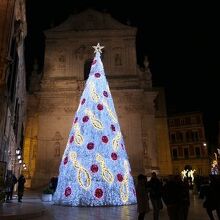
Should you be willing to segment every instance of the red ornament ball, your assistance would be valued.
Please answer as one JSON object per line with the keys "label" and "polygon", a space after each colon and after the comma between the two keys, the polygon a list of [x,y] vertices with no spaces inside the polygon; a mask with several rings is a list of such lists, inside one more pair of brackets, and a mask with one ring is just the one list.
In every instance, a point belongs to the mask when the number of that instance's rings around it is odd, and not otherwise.
{"label": "red ornament ball", "polygon": [[108,137],[106,136],[102,136],[102,142],[107,143],[108,143]]}
{"label": "red ornament ball", "polygon": [[71,188],[69,187],[68,186],[65,190],[65,196],[68,197],[71,193]]}
{"label": "red ornament ball", "polygon": [[83,120],[84,123],[88,121],[89,119],[89,117],[88,116],[84,116],[82,120]]}
{"label": "red ornament ball", "polygon": [[117,160],[117,156],[118,157],[116,153],[113,152],[111,155],[111,157],[113,160]]}
{"label": "red ornament ball", "polygon": [[133,193],[136,197],[136,191],[133,187]]}
{"label": "red ornament ball", "polygon": [[112,131],[115,131],[115,127],[112,123],[111,127]]}
{"label": "red ornament ball", "polygon": [[103,195],[103,190],[99,188],[98,187],[95,191],[95,196],[100,199]]}
{"label": "red ornament ball", "polygon": [[66,156],[63,162],[65,166],[66,163],[67,165],[68,159],[68,157]]}
{"label": "red ornament ball", "polygon": [[103,105],[102,104],[98,104],[97,107],[97,108],[99,111],[103,110]]}
{"label": "red ornament ball", "polygon": [[94,65],[97,61],[98,60],[93,60],[92,65]]}
{"label": "red ornament ball", "polygon": [[91,142],[87,144],[87,148],[88,150],[92,150],[94,147],[94,143]]}
{"label": "red ornament ball", "polygon": [[78,117],[76,117],[74,121],[75,124],[78,120]]}
{"label": "red ornament ball", "polygon": [[122,174],[117,174],[117,178],[119,182],[122,182],[123,181],[123,177]]}
{"label": "red ornament ball", "polygon": [[100,78],[101,74],[99,73],[95,73],[95,77],[98,78]]}
{"label": "red ornament ball", "polygon": [[98,172],[98,166],[94,164],[93,164],[90,169],[92,169],[90,170],[94,173]]}
{"label": "red ornament ball", "polygon": [[84,97],[81,102],[81,106],[82,105],[85,103],[86,99]]}
{"label": "red ornament ball", "polygon": [[103,95],[106,97],[108,97],[108,92],[107,91],[103,91]]}
{"label": "red ornament ball", "polygon": [[70,139],[70,143],[72,143],[74,140],[74,135],[72,135]]}

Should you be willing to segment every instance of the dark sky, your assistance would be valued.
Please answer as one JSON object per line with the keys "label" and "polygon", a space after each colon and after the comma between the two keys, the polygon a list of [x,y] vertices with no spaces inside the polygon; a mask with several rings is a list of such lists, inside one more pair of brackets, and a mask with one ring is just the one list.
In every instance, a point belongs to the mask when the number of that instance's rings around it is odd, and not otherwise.
{"label": "dark sky", "polygon": [[220,39],[219,28],[220,14],[217,10],[218,6],[207,2],[203,3],[199,2],[193,3],[167,3],[154,4],[155,1],[146,1],[142,0],[129,2],[121,1],[119,6],[117,1],[95,1],[97,0],[90,1],[82,0],[78,1],[70,0],[27,0],[27,7],[28,35],[27,42],[27,70],[30,71],[31,63],[34,57],[38,57],[42,65],[43,43],[43,30],[50,28],[51,24],[56,25],[60,24],[67,18],[69,14],[78,12],[89,7],[102,11],[106,11],[112,14],[113,17],[123,23],[130,21],[130,25],[138,27],[137,40],[137,48],[138,64],[142,63],[144,55],[148,55],[151,69],[154,86],[161,86],[165,88],[167,101],[168,109],[175,109],[179,112],[191,111],[198,110],[204,113],[204,120],[206,127],[208,141],[216,146],[218,123],[220,119],[220,109],[219,104],[220,64]]}

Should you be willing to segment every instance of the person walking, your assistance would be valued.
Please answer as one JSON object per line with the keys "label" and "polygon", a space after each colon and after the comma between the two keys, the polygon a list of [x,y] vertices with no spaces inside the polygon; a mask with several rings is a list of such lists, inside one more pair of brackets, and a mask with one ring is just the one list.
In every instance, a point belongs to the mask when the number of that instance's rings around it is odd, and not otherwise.
{"label": "person walking", "polygon": [[138,216],[138,220],[144,220],[145,215],[150,211],[149,204],[149,199],[147,190],[146,185],[146,178],[143,174],[139,174],[141,175],[138,175],[138,182],[136,188],[137,202],[137,206],[139,215]]}
{"label": "person walking", "polygon": [[24,177],[22,173],[18,179],[18,202],[22,202],[22,198],[24,193],[24,185],[26,181],[25,177]]}
{"label": "person walking", "polygon": [[157,178],[157,176],[155,172],[152,172],[152,176],[150,180],[147,185],[147,186],[149,189],[150,194],[150,198],[153,208],[153,218],[154,220],[158,220],[159,218],[159,212],[161,208],[162,210],[162,202],[161,197],[162,189],[162,185],[161,181]]}
{"label": "person walking", "polygon": [[215,175],[210,175],[210,183],[206,189],[202,198],[205,197],[205,200],[203,204],[203,207],[206,208],[206,211],[210,219],[210,220],[214,220],[215,219],[213,213],[214,209],[216,212],[219,220],[220,218],[220,189],[219,191],[220,184],[220,180],[219,176]]}
{"label": "person walking", "polygon": [[13,187],[13,182],[12,173],[10,172],[8,172],[6,178],[6,191],[5,189],[6,193],[6,202],[9,202],[11,193],[12,185]]}
{"label": "person walking", "polygon": [[10,195],[9,196],[11,201],[13,199],[14,187],[17,182],[17,179],[15,175],[13,173],[12,175],[11,179],[12,177],[12,182],[10,191]]}

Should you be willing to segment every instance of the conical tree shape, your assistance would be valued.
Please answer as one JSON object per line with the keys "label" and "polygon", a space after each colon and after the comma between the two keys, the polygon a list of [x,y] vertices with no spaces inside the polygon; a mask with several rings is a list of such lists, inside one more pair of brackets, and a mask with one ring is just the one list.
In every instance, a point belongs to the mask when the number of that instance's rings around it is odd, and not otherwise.
{"label": "conical tree shape", "polygon": [[72,127],[60,167],[57,188],[53,198],[55,204],[73,206],[97,206],[120,205],[132,204],[136,203],[136,197],[133,179],[131,175],[130,167],[124,143],[109,87],[106,79],[102,62],[100,58],[100,53],[96,51],[96,55],[91,66],[90,74],[83,92],[77,112],[76,112]]}

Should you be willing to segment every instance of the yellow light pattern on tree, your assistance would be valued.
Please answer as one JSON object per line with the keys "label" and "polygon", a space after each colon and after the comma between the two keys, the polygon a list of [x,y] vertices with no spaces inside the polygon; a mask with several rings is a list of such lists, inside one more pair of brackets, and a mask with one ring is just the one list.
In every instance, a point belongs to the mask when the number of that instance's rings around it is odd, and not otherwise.
{"label": "yellow light pattern on tree", "polygon": [[80,130],[78,123],[77,122],[74,126],[74,132],[75,130],[74,136],[74,140],[77,145],[79,145],[79,146],[83,144],[84,140],[83,136],[81,135]]}
{"label": "yellow light pattern on tree", "polygon": [[97,103],[99,99],[99,97],[97,93],[96,92],[95,86],[94,82],[90,82],[89,87],[90,91],[90,95],[93,101]]}
{"label": "yellow light pattern on tree", "polygon": [[77,160],[77,153],[73,151],[73,152],[70,153],[70,157],[73,163],[73,165],[77,170],[77,179],[79,184],[83,189],[88,190],[90,188],[91,184],[91,177],[89,173]]}
{"label": "yellow light pattern on tree", "polygon": [[125,204],[128,200],[129,196],[128,177],[129,179],[129,168],[128,161],[126,160],[124,161],[125,173],[124,178],[122,182],[121,181],[120,190],[120,195],[121,199]]}
{"label": "yellow light pattern on tree", "polygon": [[121,137],[121,132],[118,132],[112,141],[112,143],[114,151],[117,151],[119,147],[120,142],[119,144]]}
{"label": "yellow light pattern on tree", "polygon": [[114,180],[114,178],[112,174],[108,168],[106,167],[104,159],[100,154],[97,154],[96,156],[96,160],[99,162],[102,169],[101,170],[103,179],[109,183],[110,184],[112,184]]}
{"label": "yellow light pattern on tree", "polygon": [[105,107],[109,115],[112,119],[114,122],[114,123],[118,123],[117,118],[117,117],[112,111],[105,100],[102,100],[103,104]]}
{"label": "yellow light pattern on tree", "polygon": [[85,112],[89,117],[92,123],[92,124],[94,127],[95,128],[99,130],[102,130],[103,128],[103,123],[102,125],[101,121],[98,120],[92,112],[91,110],[87,109],[86,108]]}

